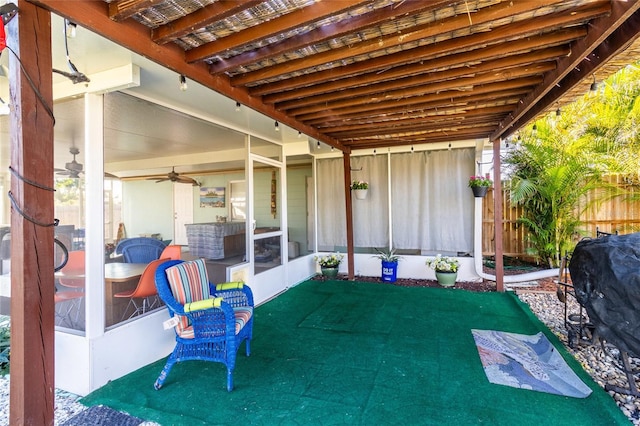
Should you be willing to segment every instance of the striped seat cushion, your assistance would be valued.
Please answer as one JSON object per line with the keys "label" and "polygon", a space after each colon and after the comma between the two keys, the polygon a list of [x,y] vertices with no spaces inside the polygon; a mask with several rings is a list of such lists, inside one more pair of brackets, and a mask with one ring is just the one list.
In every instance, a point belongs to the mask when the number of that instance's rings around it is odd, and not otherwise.
{"label": "striped seat cushion", "polygon": [[[185,304],[210,298],[209,283],[206,267],[204,259],[198,259],[193,261],[183,262],[172,267],[166,269],[167,278],[172,292],[176,301],[184,305]],[[176,327],[176,331],[179,335],[190,327],[190,320],[185,316],[178,316],[180,321]]]}
{"label": "striped seat cushion", "polygon": [[[235,324],[235,334],[237,335],[251,318],[253,311],[253,307],[242,307],[234,308]],[[176,328],[178,334],[181,338],[190,339],[194,339],[194,333],[193,326],[189,325],[188,327],[179,330]]]}

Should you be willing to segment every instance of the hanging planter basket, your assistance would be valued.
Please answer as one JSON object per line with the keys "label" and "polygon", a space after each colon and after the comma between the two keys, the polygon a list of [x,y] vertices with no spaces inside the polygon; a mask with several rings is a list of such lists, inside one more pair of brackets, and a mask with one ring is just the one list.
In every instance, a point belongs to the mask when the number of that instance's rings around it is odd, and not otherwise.
{"label": "hanging planter basket", "polygon": [[485,186],[474,186],[476,187],[471,187],[474,197],[480,198],[485,197],[485,196],[487,193],[489,187]]}
{"label": "hanging planter basket", "polygon": [[353,191],[356,199],[362,200],[366,199],[368,191],[368,189],[354,189]]}

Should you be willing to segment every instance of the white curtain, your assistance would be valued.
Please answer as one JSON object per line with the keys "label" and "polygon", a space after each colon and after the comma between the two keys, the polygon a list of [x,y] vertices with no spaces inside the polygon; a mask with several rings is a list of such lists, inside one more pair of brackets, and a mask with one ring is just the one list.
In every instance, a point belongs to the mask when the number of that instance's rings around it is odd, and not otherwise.
{"label": "white curtain", "polygon": [[469,177],[474,174],[474,149],[457,149],[416,153],[396,154],[391,156],[391,169],[393,233],[393,247],[400,249],[417,249],[436,252],[473,252],[473,217],[474,199],[467,185]]}
{"label": "white curtain", "polygon": [[[387,247],[389,230],[389,203],[392,211],[393,248],[452,253],[473,251],[473,218],[474,198],[467,185],[469,177],[474,174],[474,149],[457,149],[419,153],[391,154],[391,169],[388,170],[387,155],[351,157],[352,179],[369,182],[369,189],[366,200],[352,199],[354,232],[354,246],[359,247]],[[346,246],[346,227],[343,159],[321,159],[317,162],[318,192],[318,247],[332,249],[336,246]],[[391,199],[389,199],[388,180],[389,172],[391,177]]]}
{"label": "white curtain", "polygon": [[362,200],[352,197],[352,202],[354,237],[354,247],[387,247],[389,239],[388,194],[388,155],[369,156],[351,157],[352,180],[365,181],[369,183],[369,187],[366,199]]}
{"label": "white curtain", "polygon": [[318,245],[321,250],[326,247],[333,251],[333,246],[347,246],[346,234],[345,201],[343,159],[338,157],[337,159],[325,159],[317,161],[317,173],[318,205],[317,209],[318,219]]}

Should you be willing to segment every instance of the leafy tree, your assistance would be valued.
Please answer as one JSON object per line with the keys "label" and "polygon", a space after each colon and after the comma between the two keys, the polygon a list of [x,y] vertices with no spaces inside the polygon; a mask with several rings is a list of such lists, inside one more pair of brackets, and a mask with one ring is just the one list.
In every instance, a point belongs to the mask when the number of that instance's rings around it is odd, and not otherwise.
{"label": "leafy tree", "polygon": [[[632,182],[639,182],[638,175],[640,168],[640,134],[637,130],[640,115],[640,63],[625,68],[610,78],[594,93],[588,93],[574,103],[563,108],[561,115],[552,113],[538,120],[532,125],[523,130],[520,143],[516,144],[516,148],[507,152],[503,160],[511,180],[509,186],[512,203],[523,206],[523,216],[518,220],[527,228],[532,246],[531,252],[550,266],[558,265],[560,254],[574,247],[575,236],[580,232],[580,214],[594,203],[598,203],[614,196],[627,195],[605,181],[604,176],[619,173],[633,177]],[[596,198],[587,197],[592,193],[598,194]]]}

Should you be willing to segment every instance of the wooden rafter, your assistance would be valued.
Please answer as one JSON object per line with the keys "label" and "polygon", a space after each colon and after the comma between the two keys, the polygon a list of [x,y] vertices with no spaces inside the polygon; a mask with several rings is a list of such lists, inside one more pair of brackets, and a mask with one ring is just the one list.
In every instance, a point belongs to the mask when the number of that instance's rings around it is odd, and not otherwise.
{"label": "wooden rafter", "polygon": [[355,28],[359,29],[381,24],[407,14],[419,13],[428,10],[433,10],[449,2],[449,0],[441,0],[437,1],[425,2],[417,1],[403,2],[398,5],[390,5],[365,15],[355,16],[349,20],[347,25],[341,22],[325,25],[294,38],[288,38],[276,43],[262,47],[256,50],[243,53],[228,59],[223,59],[211,65],[210,70],[214,74],[223,72],[252,63],[264,61],[273,57],[298,50],[305,47],[321,43],[331,39],[343,36],[353,32]]}
{"label": "wooden rafter", "polygon": [[[374,73],[385,72],[391,68],[419,62],[426,63],[435,60],[447,62],[450,55],[454,55],[459,52],[465,56],[469,50],[491,48],[493,44],[496,49],[504,51],[504,41],[514,42],[519,38],[532,37],[549,32],[557,33],[557,27],[565,25],[572,26],[591,18],[603,15],[610,11],[610,7],[606,4],[596,4],[581,8],[573,14],[558,13],[552,14],[539,21],[509,24],[496,28],[491,31],[473,34],[463,38],[456,38],[403,51],[327,70],[312,73],[298,77],[290,77],[285,80],[262,84],[248,89],[253,96],[264,95],[289,90],[297,90],[322,83],[361,75],[365,73]],[[238,78],[231,78],[232,85],[238,85]],[[586,36],[586,31],[583,27],[582,34],[576,36],[581,37]],[[476,60],[471,52],[470,61]],[[545,43],[545,39],[541,39],[539,43]],[[457,57],[452,61],[459,61]]]}
{"label": "wooden rafter", "polygon": [[[276,65],[240,75],[233,79],[233,85],[245,85],[291,73],[358,56],[371,54],[382,49],[388,49],[442,34],[458,31],[469,26],[469,17],[462,15],[457,15],[447,20],[440,20],[437,25],[430,23],[415,26],[409,31],[364,41],[356,45],[337,48],[300,59],[295,59],[280,65]],[[535,2],[519,2],[515,3],[501,3],[476,12],[472,16],[472,20],[475,25],[502,18],[511,17],[515,14],[529,12],[539,6]],[[563,0],[553,0],[548,3],[559,3]]]}
{"label": "wooden rafter", "polygon": [[[191,63],[203,60],[220,54],[228,50],[235,49],[250,43],[259,43],[264,40],[282,33],[285,33],[301,26],[306,26],[335,14],[343,13],[361,5],[361,3],[345,2],[319,2],[283,15],[276,19],[265,22],[260,25],[260,32],[250,31],[241,31],[220,39],[215,42],[206,44],[190,50],[186,53],[186,58],[187,62]],[[370,0],[362,3],[363,4],[370,3]]]}

